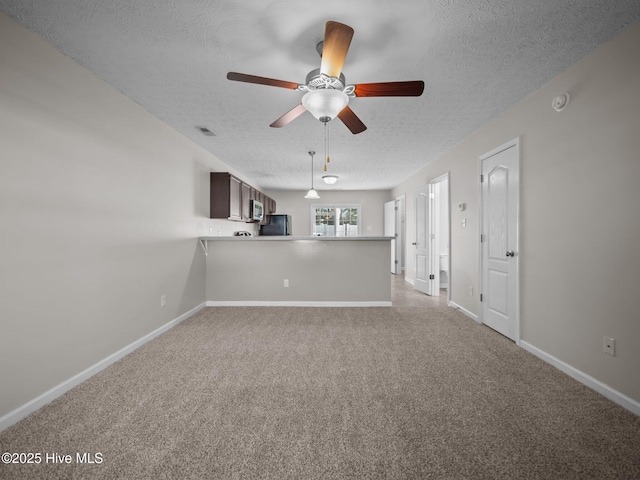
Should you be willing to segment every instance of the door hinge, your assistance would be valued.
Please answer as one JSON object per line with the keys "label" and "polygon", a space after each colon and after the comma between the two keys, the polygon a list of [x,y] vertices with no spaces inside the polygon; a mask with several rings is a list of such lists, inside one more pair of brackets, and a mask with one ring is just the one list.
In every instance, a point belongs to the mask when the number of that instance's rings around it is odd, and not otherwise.
{"label": "door hinge", "polygon": [[395,260],[394,263],[397,264],[398,264],[398,260]]}
{"label": "door hinge", "polygon": [[486,235],[482,234],[480,236],[480,241],[481,243],[485,241],[485,236]]}
{"label": "door hinge", "polygon": [[480,302],[484,301],[483,300],[483,294],[480,294]]}
{"label": "door hinge", "polygon": [[395,237],[398,238],[399,234],[397,233],[395,233]]}
{"label": "door hinge", "polygon": [[432,280],[434,280],[435,279],[435,275],[431,274],[430,276],[429,274],[429,279]]}
{"label": "door hinge", "polygon": [[483,176],[481,173],[480,178],[481,183],[485,182],[484,181],[484,174]]}

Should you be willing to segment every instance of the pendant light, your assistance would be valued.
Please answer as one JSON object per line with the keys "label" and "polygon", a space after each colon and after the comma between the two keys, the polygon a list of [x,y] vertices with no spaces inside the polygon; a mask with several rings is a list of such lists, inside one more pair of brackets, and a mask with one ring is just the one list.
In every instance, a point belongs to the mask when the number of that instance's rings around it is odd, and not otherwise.
{"label": "pendant light", "polygon": [[320,198],[317,192],[314,188],[313,183],[313,162],[314,156],[316,152],[314,151],[310,151],[308,152],[311,157],[311,188],[305,196],[304,198],[307,199],[318,199]]}

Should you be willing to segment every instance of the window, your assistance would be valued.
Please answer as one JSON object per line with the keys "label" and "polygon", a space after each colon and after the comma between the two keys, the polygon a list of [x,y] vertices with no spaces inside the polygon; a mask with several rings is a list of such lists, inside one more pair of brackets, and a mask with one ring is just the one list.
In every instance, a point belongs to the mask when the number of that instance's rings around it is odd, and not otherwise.
{"label": "window", "polygon": [[312,236],[359,236],[359,227],[360,205],[311,205],[311,214]]}

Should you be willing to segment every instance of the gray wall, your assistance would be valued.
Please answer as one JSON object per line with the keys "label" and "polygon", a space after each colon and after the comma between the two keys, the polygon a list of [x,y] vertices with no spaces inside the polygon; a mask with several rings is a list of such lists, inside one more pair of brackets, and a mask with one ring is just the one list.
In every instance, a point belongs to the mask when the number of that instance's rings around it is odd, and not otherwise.
{"label": "gray wall", "polygon": [[[326,303],[359,302],[391,302],[391,289],[389,268],[390,260],[390,240],[276,240],[268,239],[238,239],[210,241],[207,262],[207,301],[224,302],[318,302]],[[289,287],[284,287],[284,279],[289,280]]]}
{"label": "gray wall", "polygon": [[[1,417],[205,301],[205,259],[194,237],[214,231],[227,234],[239,228],[234,222],[208,220],[209,170],[228,171],[228,167],[0,12],[0,366],[0,413]],[[167,307],[160,308],[160,295],[167,295]]]}
{"label": "gray wall", "polygon": [[[640,66],[638,59],[640,23],[571,67],[567,71],[473,134],[393,190],[393,196],[407,193],[407,219],[414,217],[413,189],[448,171],[451,175],[451,257],[451,300],[473,313],[477,313],[477,296],[467,296],[468,286],[478,293],[478,157],[515,137],[521,138],[521,222],[520,226],[521,304],[521,339],[538,349],[639,402],[640,330],[637,301],[640,290],[640,223],[638,212],[640,201]],[[572,94],[571,104],[558,114],[551,107],[552,98],[566,90]],[[606,356],[602,350],[603,335],[616,338],[617,357]],[[415,237],[415,226],[408,221],[407,250],[411,254],[411,243]],[[413,260],[407,260],[407,277],[414,277]],[[461,213],[455,206],[464,202],[468,209]],[[467,218],[467,228],[461,228],[462,218]]]}

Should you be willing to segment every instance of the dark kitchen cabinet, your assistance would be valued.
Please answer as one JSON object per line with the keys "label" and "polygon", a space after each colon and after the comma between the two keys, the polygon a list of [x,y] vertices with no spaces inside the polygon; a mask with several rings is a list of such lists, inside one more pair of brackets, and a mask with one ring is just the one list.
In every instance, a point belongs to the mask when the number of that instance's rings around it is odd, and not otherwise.
{"label": "dark kitchen cabinet", "polygon": [[275,214],[276,212],[276,204],[275,200],[267,196],[266,201],[265,209],[268,215],[269,214]]}
{"label": "dark kitchen cabinet", "polygon": [[241,221],[243,219],[242,204],[242,182],[237,178],[226,172],[211,172],[210,177],[211,188],[210,189],[210,218],[215,218],[235,220]]}
{"label": "dark kitchen cabinet", "polygon": [[252,222],[251,200],[254,199],[263,203],[264,209],[264,215],[261,224],[268,223],[268,215],[275,213],[276,209],[276,204],[273,199],[227,172],[210,172],[210,218],[226,219],[238,221]]}
{"label": "dark kitchen cabinet", "polygon": [[243,182],[241,186],[241,191],[242,213],[242,219],[245,221],[251,221],[251,203],[253,188],[249,185]]}

